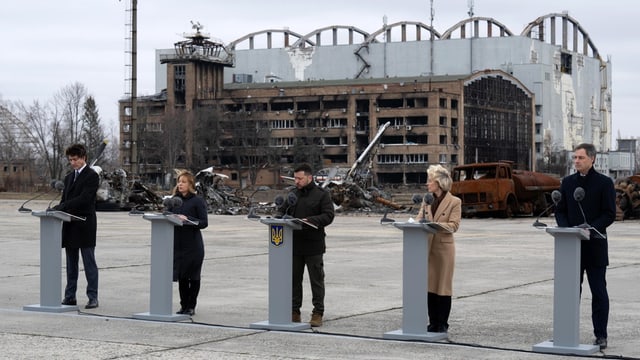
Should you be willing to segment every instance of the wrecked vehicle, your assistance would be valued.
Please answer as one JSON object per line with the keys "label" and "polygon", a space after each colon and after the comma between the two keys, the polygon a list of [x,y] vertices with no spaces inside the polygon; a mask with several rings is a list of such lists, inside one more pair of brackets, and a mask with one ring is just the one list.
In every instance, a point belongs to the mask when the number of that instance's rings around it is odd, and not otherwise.
{"label": "wrecked vehicle", "polygon": [[514,169],[512,162],[505,161],[486,163],[476,163],[457,166],[453,169],[453,181],[451,193],[462,200],[462,216],[469,217],[479,215],[496,215],[507,218],[517,215],[537,215],[544,211],[551,202],[551,192],[560,188],[560,179],[543,173]]}

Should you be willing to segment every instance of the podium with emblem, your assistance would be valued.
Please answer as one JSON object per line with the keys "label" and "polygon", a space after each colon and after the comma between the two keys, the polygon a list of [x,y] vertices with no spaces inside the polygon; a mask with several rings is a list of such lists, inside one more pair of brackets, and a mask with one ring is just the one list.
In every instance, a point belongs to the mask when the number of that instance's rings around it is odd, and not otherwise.
{"label": "podium with emblem", "polygon": [[308,323],[292,323],[292,272],[293,230],[298,230],[302,228],[301,224],[294,219],[282,219],[266,218],[259,221],[268,226],[268,244],[269,248],[268,263],[268,320],[250,324],[250,328],[273,330],[303,330],[311,328]]}

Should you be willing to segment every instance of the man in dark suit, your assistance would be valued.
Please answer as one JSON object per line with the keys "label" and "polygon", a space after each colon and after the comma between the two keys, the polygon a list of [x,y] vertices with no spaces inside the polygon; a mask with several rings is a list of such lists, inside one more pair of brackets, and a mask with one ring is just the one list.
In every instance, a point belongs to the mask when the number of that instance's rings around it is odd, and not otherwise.
{"label": "man in dark suit", "polygon": [[99,175],[87,165],[87,154],[85,146],[80,144],[74,144],[67,148],[65,152],[71,166],[74,170],[65,176],[63,193],[60,203],[53,208],[62,211],[87,219],[83,221],[64,222],[62,229],[62,245],[66,253],[66,264],[67,284],[62,305],[77,305],[76,295],[78,274],[79,253],[81,254],[87,283],[86,293],[89,299],[85,308],[90,309],[98,307],[98,270],[95,258],[95,252],[97,225],[95,201],[96,201],[96,192],[99,186]]}
{"label": "man in dark suit", "polygon": [[[574,151],[573,160],[576,172],[564,178],[561,185],[562,198],[556,209],[555,213],[557,224],[562,227],[583,226],[590,228],[590,239],[581,241],[581,260],[580,279],[582,284],[585,271],[592,295],[592,322],[596,339],[594,343],[602,349],[607,348],[607,329],[609,310],[609,299],[606,284],[606,269],[609,264],[607,235],[606,228],[614,222],[616,213],[616,206],[615,202],[616,194],[612,179],[596,171],[593,166],[596,158],[596,148],[591,144],[579,144]],[[584,190],[584,197],[579,204],[573,194],[579,186]]]}

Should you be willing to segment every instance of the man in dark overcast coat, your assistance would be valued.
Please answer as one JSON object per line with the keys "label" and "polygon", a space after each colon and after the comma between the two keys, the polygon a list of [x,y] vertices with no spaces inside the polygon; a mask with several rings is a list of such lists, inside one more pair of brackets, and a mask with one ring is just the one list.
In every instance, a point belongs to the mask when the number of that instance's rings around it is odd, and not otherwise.
{"label": "man in dark overcast coat", "polygon": [[[590,239],[581,241],[581,261],[580,278],[581,284],[586,273],[592,295],[592,322],[596,339],[594,343],[602,349],[607,348],[607,330],[609,310],[609,298],[606,283],[606,269],[609,264],[608,252],[607,227],[614,222],[616,213],[616,193],[612,179],[596,171],[593,166],[596,159],[596,148],[591,144],[579,144],[574,151],[573,159],[576,172],[564,178],[561,184],[562,199],[556,209],[555,215],[558,226],[562,227],[585,226],[590,227]],[[584,190],[584,199],[578,202],[573,195],[579,186]]]}
{"label": "man in dark overcast coat", "polygon": [[64,298],[62,301],[63,305],[77,305],[76,295],[78,274],[79,253],[81,254],[87,283],[86,293],[89,299],[85,308],[90,309],[98,307],[98,270],[95,258],[95,253],[97,226],[96,209],[96,195],[99,185],[99,175],[87,165],[87,151],[83,144],[75,144],[67,148],[65,153],[73,170],[65,177],[63,194],[60,203],[53,208],[76,216],[86,218],[86,221],[73,221],[64,223],[62,229],[62,247],[65,248],[67,281]]}

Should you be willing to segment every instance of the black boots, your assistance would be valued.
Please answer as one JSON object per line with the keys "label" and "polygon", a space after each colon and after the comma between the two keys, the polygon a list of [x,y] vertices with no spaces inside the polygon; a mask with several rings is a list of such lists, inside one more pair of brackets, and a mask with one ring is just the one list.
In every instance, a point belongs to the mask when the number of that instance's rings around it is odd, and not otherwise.
{"label": "black boots", "polygon": [[451,308],[451,296],[443,296],[428,292],[428,308],[429,324],[427,330],[429,332],[447,332],[449,327],[448,320]]}

